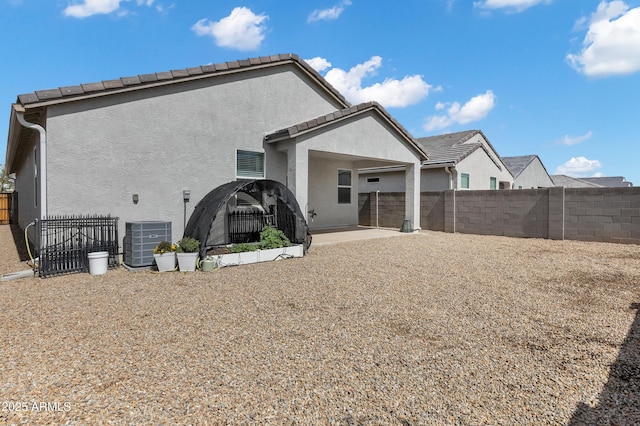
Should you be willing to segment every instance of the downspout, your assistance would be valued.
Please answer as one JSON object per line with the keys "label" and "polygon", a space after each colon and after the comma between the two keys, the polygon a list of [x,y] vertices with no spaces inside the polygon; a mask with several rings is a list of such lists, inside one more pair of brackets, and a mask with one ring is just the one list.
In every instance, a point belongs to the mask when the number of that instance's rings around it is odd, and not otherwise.
{"label": "downspout", "polygon": [[444,168],[446,173],[449,175],[449,189],[453,189],[453,175],[451,171],[449,170],[449,166],[445,166]]}
{"label": "downspout", "polygon": [[47,177],[46,168],[47,163],[46,148],[46,132],[44,128],[37,124],[26,121],[24,117],[24,111],[16,111],[16,116],[20,124],[25,127],[31,129],[39,131],[40,151],[40,170],[36,170],[37,176],[39,177],[40,187],[40,216],[43,220],[47,216],[46,191],[46,175]]}

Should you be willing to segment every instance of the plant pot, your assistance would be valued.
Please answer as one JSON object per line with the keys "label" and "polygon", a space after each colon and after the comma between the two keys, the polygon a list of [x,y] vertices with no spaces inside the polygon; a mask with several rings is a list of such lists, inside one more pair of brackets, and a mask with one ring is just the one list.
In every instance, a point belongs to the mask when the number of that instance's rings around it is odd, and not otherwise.
{"label": "plant pot", "polygon": [[159,272],[165,272],[174,270],[176,266],[176,258],[175,253],[171,252],[160,254],[154,254],[154,258]]}
{"label": "plant pot", "polygon": [[194,272],[196,269],[199,253],[195,252],[196,253],[176,253],[177,257],[179,266],[179,270],[183,272]]}

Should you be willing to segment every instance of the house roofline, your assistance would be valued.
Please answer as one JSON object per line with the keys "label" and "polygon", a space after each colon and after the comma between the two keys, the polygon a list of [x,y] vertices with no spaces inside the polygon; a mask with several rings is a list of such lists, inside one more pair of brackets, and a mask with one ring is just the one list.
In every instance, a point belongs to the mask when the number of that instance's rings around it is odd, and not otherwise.
{"label": "house roofline", "polygon": [[267,143],[272,143],[288,139],[291,139],[339,122],[366,112],[373,111],[377,113],[390,125],[399,133],[401,134],[408,143],[419,155],[421,161],[428,160],[429,157],[426,151],[401,124],[390,115],[381,105],[374,101],[370,101],[356,105],[297,124],[265,134],[264,138]]}
{"label": "house roofline", "polygon": [[297,55],[293,54],[278,54],[274,55],[252,58],[177,70],[147,74],[143,74],[111,80],[105,80],[94,83],[89,83],[44,90],[38,90],[32,93],[18,95],[17,104],[29,109],[117,94],[150,88],[171,85],[189,81],[194,81],[260,69],[270,68],[287,64],[295,64],[310,77],[323,87],[341,104],[345,107],[349,107],[350,103],[314,69]]}

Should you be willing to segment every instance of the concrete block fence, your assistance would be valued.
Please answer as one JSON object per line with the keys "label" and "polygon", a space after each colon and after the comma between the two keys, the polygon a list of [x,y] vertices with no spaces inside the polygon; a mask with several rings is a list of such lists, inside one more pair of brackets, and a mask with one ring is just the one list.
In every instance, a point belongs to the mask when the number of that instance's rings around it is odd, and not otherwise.
{"label": "concrete block fence", "polygon": [[[519,190],[487,190],[475,191],[453,190],[421,193],[421,228],[438,231],[518,237],[577,240],[640,244],[640,187],[624,188],[555,188]],[[404,220],[404,193],[398,192],[390,193],[373,192],[359,194],[360,225],[400,228]]]}

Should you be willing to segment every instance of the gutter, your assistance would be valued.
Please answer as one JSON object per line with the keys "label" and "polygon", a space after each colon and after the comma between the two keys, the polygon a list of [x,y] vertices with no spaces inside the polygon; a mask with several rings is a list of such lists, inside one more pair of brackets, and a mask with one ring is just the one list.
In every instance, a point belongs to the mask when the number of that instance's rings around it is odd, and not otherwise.
{"label": "gutter", "polygon": [[40,217],[44,219],[47,215],[46,192],[46,178],[47,174],[46,165],[47,165],[46,132],[44,128],[37,124],[26,121],[24,117],[24,110],[18,110],[16,107],[16,116],[20,124],[25,127],[31,129],[39,131],[40,152],[39,171],[36,167],[35,173],[36,177],[39,177],[40,203]]}

